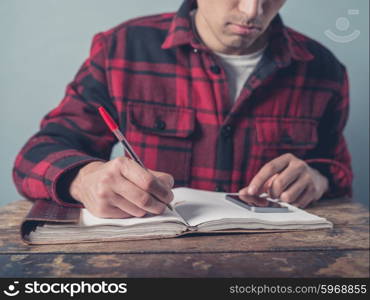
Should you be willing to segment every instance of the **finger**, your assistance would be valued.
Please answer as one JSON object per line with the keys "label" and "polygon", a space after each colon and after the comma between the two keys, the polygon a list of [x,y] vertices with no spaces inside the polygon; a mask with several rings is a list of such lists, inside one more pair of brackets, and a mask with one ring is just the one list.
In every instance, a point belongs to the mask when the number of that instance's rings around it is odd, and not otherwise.
{"label": "finger", "polygon": [[313,189],[308,187],[305,190],[302,194],[298,199],[298,200],[292,203],[294,205],[300,208],[305,208],[311,203],[315,200],[313,192]]}
{"label": "finger", "polygon": [[300,195],[304,192],[308,185],[308,181],[306,180],[304,176],[300,176],[294,183],[292,183],[290,187],[285,191],[281,194],[280,199],[281,201],[289,203],[292,203],[297,200]]}
{"label": "finger", "polygon": [[251,195],[255,195],[262,192],[262,188],[268,179],[269,179],[274,175],[279,173],[285,169],[289,164],[290,160],[292,159],[292,155],[283,155],[271,161],[262,167],[260,171],[257,174],[252,180],[248,188],[248,193]]}
{"label": "finger", "polygon": [[152,174],[161,180],[162,182],[163,183],[171,189],[174,185],[174,180],[173,176],[167,173],[151,170],[148,171],[152,173]]}
{"label": "finger", "polygon": [[127,218],[131,218],[133,216],[125,212],[118,208],[110,205],[108,205],[103,208],[98,209],[100,210],[95,209],[89,211],[95,216],[101,218],[121,219]]}
{"label": "finger", "polygon": [[[259,194],[264,193],[268,193],[266,194],[271,195],[271,190],[270,192],[271,186],[272,184],[274,179],[279,175],[277,174],[275,174],[265,182]],[[254,195],[250,195],[249,191],[248,193],[249,186],[248,186],[239,190],[239,194],[244,196],[245,195],[253,196]]]}
{"label": "finger", "polygon": [[270,188],[270,195],[274,198],[279,198],[284,191],[294,182],[299,178],[301,174],[301,170],[297,168],[293,167],[295,166],[291,164],[289,164],[287,168],[282,172],[278,175],[276,177],[273,181]]}
{"label": "finger", "polygon": [[267,180],[262,189],[262,193],[266,193],[271,197],[272,197],[272,193],[271,191],[272,185],[274,181],[274,180],[280,175],[276,174],[271,177],[271,178]]}
{"label": "finger", "polygon": [[169,199],[160,199],[163,203],[159,201],[152,195],[145,191],[141,189],[136,185],[130,181],[126,180],[122,180],[120,184],[114,186],[113,189],[117,194],[126,199],[134,205],[144,210],[153,214],[162,214],[166,207],[165,203],[169,203],[164,201]]}
{"label": "finger", "polygon": [[[266,193],[270,195],[271,195],[270,190],[272,184],[274,179],[279,175],[277,174],[274,175],[266,181],[262,188],[262,193]],[[249,188],[248,186],[243,188],[238,191],[239,195],[242,196],[248,195],[251,196],[248,192],[248,188]]]}
{"label": "finger", "polygon": [[123,177],[124,177],[140,188],[142,190],[157,197],[161,200],[167,203],[171,202],[173,198],[173,194],[168,186],[164,185],[161,180],[160,180],[150,172],[142,167],[137,163],[131,159],[125,157],[121,157],[120,159],[122,163],[120,165],[120,170]]}
{"label": "finger", "polygon": [[122,196],[114,191],[114,192],[110,198],[110,202],[112,206],[116,207],[132,216],[139,217],[144,217],[147,213],[148,212],[139,207]]}

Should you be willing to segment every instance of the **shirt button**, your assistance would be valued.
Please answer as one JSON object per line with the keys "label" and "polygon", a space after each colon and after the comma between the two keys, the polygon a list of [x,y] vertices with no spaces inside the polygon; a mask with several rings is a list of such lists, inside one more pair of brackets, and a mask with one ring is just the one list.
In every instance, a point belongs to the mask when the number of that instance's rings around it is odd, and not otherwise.
{"label": "shirt button", "polygon": [[215,188],[215,191],[218,192],[225,192],[224,188],[223,187],[221,184],[217,184]]}
{"label": "shirt button", "polygon": [[159,130],[164,130],[166,128],[166,124],[165,122],[161,120],[157,120],[155,123],[155,127]]}
{"label": "shirt button", "polygon": [[232,127],[229,125],[228,125],[222,128],[222,136],[225,137],[230,137],[232,134]]}
{"label": "shirt button", "polygon": [[282,138],[282,142],[285,144],[293,144],[293,138],[286,132],[285,132]]}
{"label": "shirt button", "polygon": [[212,65],[210,68],[211,72],[217,75],[219,75],[221,73],[221,69],[220,67],[216,65]]}
{"label": "shirt button", "polygon": [[198,53],[200,51],[196,48],[194,48],[193,51],[194,53]]}

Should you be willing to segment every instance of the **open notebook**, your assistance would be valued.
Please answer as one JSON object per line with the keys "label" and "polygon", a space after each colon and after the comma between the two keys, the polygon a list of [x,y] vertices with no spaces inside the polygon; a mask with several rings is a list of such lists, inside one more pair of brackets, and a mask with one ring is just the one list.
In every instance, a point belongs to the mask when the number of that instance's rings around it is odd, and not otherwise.
{"label": "open notebook", "polygon": [[174,211],[167,210],[160,216],[147,216],[143,218],[115,219],[104,219],[95,217],[85,209],[81,209],[77,222],[64,222],[63,224],[55,222],[39,222],[22,237],[28,243],[40,244],[59,243],[72,243],[89,241],[122,240],[173,237],[190,233],[219,232],[242,232],[268,230],[268,231],[297,230],[332,228],[332,223],[323,218],[311,214],[285,203],[291,212],[285,213],[256,213],[241,207],[225,199],[226,193],[213,192],[186,188],[173,188],[175,197],[172,203]]}

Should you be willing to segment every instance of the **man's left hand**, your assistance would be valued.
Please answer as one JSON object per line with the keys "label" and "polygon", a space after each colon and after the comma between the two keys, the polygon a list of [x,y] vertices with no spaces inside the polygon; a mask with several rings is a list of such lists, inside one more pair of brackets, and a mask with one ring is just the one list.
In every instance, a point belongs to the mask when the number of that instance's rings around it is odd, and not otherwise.
{"label": "man's left hand", "polygon": [[268,193],[273,198],[279,198],[283,201],[302,208],[306,207],[311,203],[320,199],[324,193],[328,190],[328,179],[316,170],[310,167],[307,163],[291,154],[284,154],[263,166],[256,176],[251,181],[249,186],[240,190],[240,194],[258,195],[262,193]]}

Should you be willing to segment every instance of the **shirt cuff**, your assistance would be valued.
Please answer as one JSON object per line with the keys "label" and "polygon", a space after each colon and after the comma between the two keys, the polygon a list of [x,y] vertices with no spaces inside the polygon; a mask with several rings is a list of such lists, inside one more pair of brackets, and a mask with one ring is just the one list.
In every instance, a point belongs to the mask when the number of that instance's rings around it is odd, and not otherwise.
{"label": "shirt cuff", "polygon": [[311,167],[317,170],[324,176],[328,179],[328,183],[329,185],[328,189],[321,198],[336,198],[344,196],[352,197],[352,171],[345,165],[337,161],[329,159],[308,159],[310,160],[305,160]]}
{"label": "shirt cuff", "polygon": [[79,170],[86,165],[91,162],[99,161],[106,162],[106,161],[101,159],[89,156],[69,156],[60,159],[57,163],[59,166],[58,168],[54,166],[50,166],[45,176],[50,184],[45,184],[48,188],[51,199],[60,205],[70,207],[84,208],[83,204],[79,202],[72,197],[69,192],[69,187],[74,178]]}

